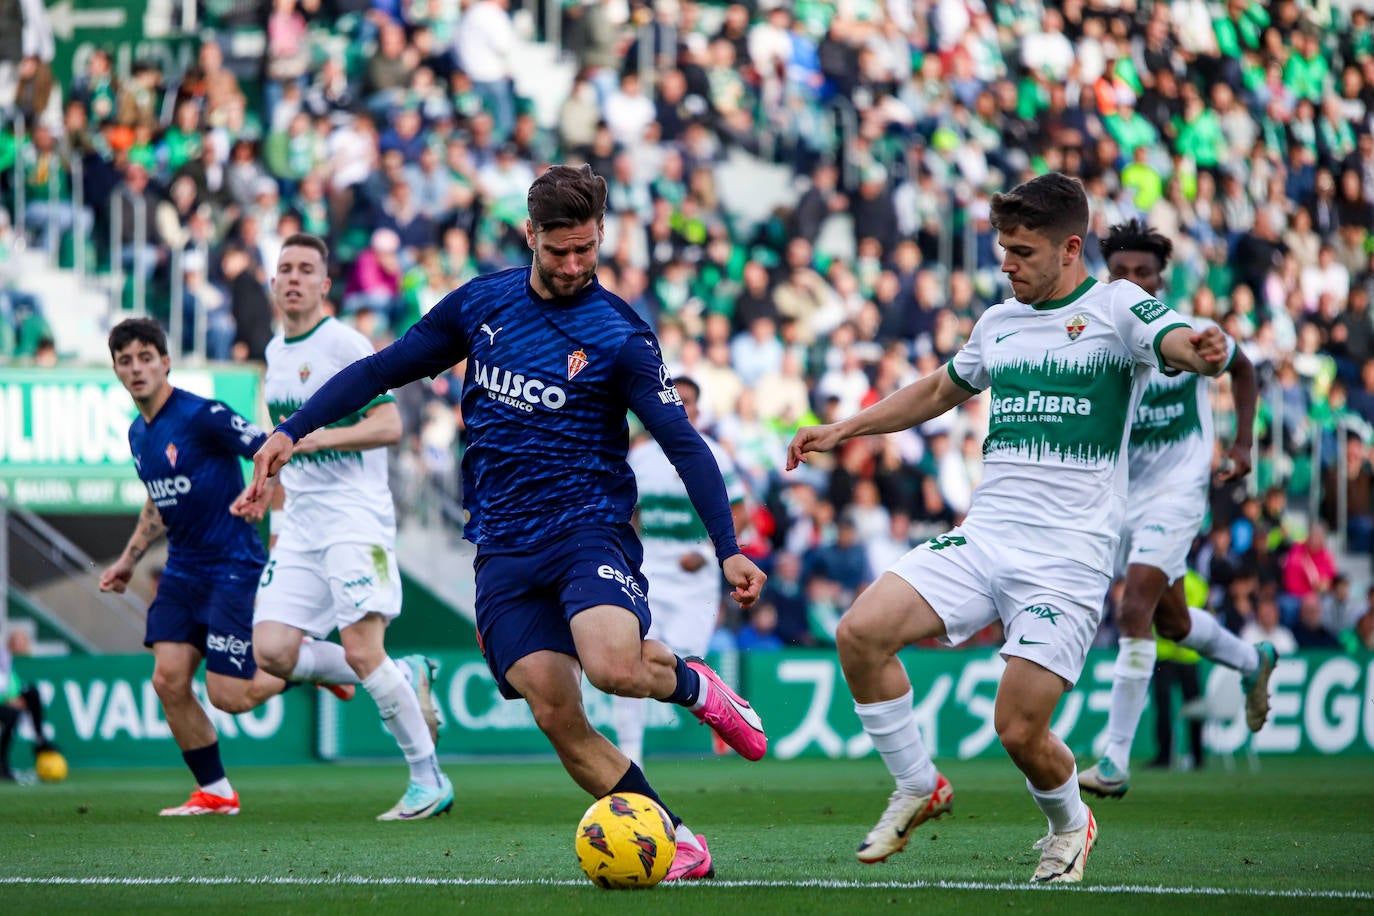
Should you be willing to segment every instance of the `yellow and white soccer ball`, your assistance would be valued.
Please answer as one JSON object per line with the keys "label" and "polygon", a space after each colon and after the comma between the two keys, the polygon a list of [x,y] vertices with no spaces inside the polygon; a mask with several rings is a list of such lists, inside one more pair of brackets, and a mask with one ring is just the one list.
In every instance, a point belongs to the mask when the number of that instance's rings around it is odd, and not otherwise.
{"label": "yellow and white soccer ball", "polygon": [[577,828],[575,847],[581,868],[596,885],[608,889],[651,888],[665,878],[676,852],[675,829],[662,806],[646,796],[634,793],[615,793],[599,799],[587,810]]}
{"label": "yellow and white soccer ball", "polygon": [[59,782],[65,780],[68,775],[68,764],[66,758],[59,752],[55,750],[47,750],[37,753],[35,763],[35,770],[39,779],[44,782]]}

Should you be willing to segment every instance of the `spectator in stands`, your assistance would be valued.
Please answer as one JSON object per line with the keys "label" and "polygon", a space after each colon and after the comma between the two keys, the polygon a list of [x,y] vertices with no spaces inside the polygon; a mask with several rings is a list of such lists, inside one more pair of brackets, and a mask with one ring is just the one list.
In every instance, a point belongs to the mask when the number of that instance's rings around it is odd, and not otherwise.
{"label": "spectator in stands", "polygon": [[[1374,605],[1370,609],[1362,614],[1349,629],[1342,631],[1340,638],[1341,643],[1346,652],[1352,655],[1374,652]],[[1374,587],[1371,587],[1370,594],[1374,598]]]}
{"label": "spectator in stands", "polygon": [[1337,571],[1334,557],[1327,546],[1325,525],[1314,519],[1307,539],[1295,544],[1288,552],[1283,565],[1283,590],[1287,595],[1300,600],[1312,595],[1319,597],[1329,591]]}
{"label": "spectator in stands", "polygon": [[402,269],[399,255],[401,241],[394,229],[378,228],[372,232],[369,246],[358,256],[344,292],[343,309],[346,315],[366,306],[380,313],[389,323],[401,304],[399,298]]}
{"label": "spectator in stands", "polygon": [[465,8],[455,36],[457,58],[462,69],[472,82],[473,90],[482,101],[484,110],[492,114],[494,138],[499,142],[509,137],[515,119],[515,97],[511,56],[515,50],[516,36],[508,11],[509,0],[472,0]]}
{"label": "spectator in stands", "polygon": [[138,163],[132,163],[125,169],[124,180],[117,189],[111,205],[121,226],[122,262],[124,268],[141,272],[146,281],[166,258],[156,223],[156,210],[160,199],[152,186],[148,168]]}
{"label": "spectator in stands", "polygon": [[1297,650],[1298,645],[1292,631],[1281,623],[1279,605],[1271,595],[1262,595],[1257,603],[1254,618],[1245,624],[1239,634],[1240,639],[1249,643],[1266,642],[1272,644],[1281,658],[1292,654]]}
{"label": "spectator in stands", "polygon": [[37,236],[41,247],[54,254],[62,240],[74,232],[89,236],[93,225],[93,215],[88,207],[77,208],[72,197],[70,164],[58,146],[56,137],[48,125],[41,121],[31,127],[30,143],[21,149],[26,201],[23,224],[24,228]]}
{"label": "spectator in stands", "polygon": [[1302,597],[1297,621],[1291,629],[1293,635],[1299,648],[1306,649],[1340,649],[1340,644],[1335,634],[1326,628],[1323,619],[1323,604],[1320,596],[1314,592]]}
{"label": "spectator in stands", "polygon": [[778,613],[774,605],[766,600],[761,600],[756,606],[748,611],[747,621],[737,632],[735,638],[738,651],[745,652],[782,650],[784,643],[777,631]]}

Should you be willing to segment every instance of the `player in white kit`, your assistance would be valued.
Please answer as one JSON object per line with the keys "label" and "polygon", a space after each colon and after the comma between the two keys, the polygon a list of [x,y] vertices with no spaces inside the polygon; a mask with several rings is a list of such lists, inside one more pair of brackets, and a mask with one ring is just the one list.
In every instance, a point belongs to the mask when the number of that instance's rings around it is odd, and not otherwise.
{"label": "player in white kit", "polygon": [[[1078,776],[1083,790],[1102,797],[1122,797],[1129,788],[1129,751],[1145,706],[1157,654],[1151,623],[1160,636],[1195,650],[1208,659],[1240,671],[1245,686],[1247,723],[1252,731],[1262,727],[1269,710],[1268,682],[1278,656],[1271,644],[1249,645],[1224,628],[1209,611],[1187,607],[1183,584],[1187,555],[1205,517],[1215,434],[1208,386],[1193,374],[1166,375],[1155,370],[1135,412],[1130,433],[1128,506],[1118,566],[1126,574],[1123,600],[1118,613],[1119,651],[1114,669],[1106,751],[1101,760]],[[1112,280],[1130,280],[1151,293],[1160,290],[1173,243],[1143,223],[1133,220],[1112,227],[1100,244]],[[1257,391],[1253,365],[1228,336],[1228,370],[1232,375],[1238,433],[1217,479],[1227,480],[1248,474]],[[1195,328],[1212,324],[1201,319],[1194,319]]]}
{"label": "player in white kit", "polygon": [[789,446],[787,466],[794,469],[807,452],[831,450],[851,437],[892,432],[920,425],[990,387],[990,426],[984,449],[985,472],[963,525],[910,551],[857,598],[838,626],[837,648],[858,716],[897,785],[881,818],[856,851],[861,862],[880,862],[905,847],[915,826],[952,809],[952,788],[935,767],[916,723],[911,684],[897,651],[930,637],[957,645],[996,619],[1005,625],[1005,662],[993,718],[1001,742],[1024,775],[1032,797],[1049,822],[1049,833],[1036,844],[1042,855],[1032,882],[1079,882],[1096,836],[1096,822],[1081,798],[1072,753],[1049,728],[1058,699],[1076,682],[1098,624],[1125,511],[1127,425],[1151,368],[1164,367],[1215,375],[1227,354],[1222,333],[1197,333],[1172,310],[1130,282],[1100,284],[1089,277],[1081,256],[1089,218],[1087,198],[1078,181],[1052,172],[993,197],[991,214],[1014,297],[986,311],[968,341],[946,366],[844,421],[800,429]]}
{"label": "player in white kit", "polygon": [[[637,515],[644,554],[641,570],[649,583],[649,602],[652,619],[648,637],[660,640],[682,657],[706,655],[716,624],[722,596],[722,581],[707,530],[696,513],[680,476],[656,441],[648,436],[631,448],[627,460],[635,476],[638,493]],[[642,767],[645,723],[649,700],[618,696],[613,698],[613,724],[619,750]],[[703,433],[701,437],[713,454],[724,480],[737,534],[747,526],[745,487],[733,461],[721,445]],[[698,425],[699,386],[690,377],[675,378],[674,387],[692,425]]]}
{"label": "player in white kit", "polygon": [[[377,704],[383,723],[396,739],[410,768],[410,782],[401,800],[378,820],[407,820],[434,817],[452,808],[454,794],[450,779],[439,770],[435,750],[438,720],[430,692],[433,664],[417,655],[393,661],[384,650],[385,629],[401,611],[401,586],[395,554],[395,513],[388,483],[386,446],[400,440],[401,420],[392,396],[380,396],[355,415],[302,439],[280,476],[285,495],[284,512],[272,511],[274,543],[259,584],[254,615],[254,652],[260,668],[294,680],[361,684]],[[271,291],[283,318],[283,330],[267,345],[266,399],[273,424],[282,421],[339,370],[374,351],[366,336],[324,314],[324,300],[330,286],[325,242],[313,236],[297,233],[284,241]],[[253,504],[235,504],[237,513],[261,517],[265,495]],[[337,627],[342,645],[323,639]]]}

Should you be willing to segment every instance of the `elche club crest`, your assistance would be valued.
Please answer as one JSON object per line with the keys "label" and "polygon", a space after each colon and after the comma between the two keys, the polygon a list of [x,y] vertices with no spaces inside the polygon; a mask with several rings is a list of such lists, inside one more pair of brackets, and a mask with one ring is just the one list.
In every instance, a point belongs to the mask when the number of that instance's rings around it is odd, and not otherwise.
{"label": "elche club crest", "polygon": [[309,363],[303,363],[298,370],[298,374],[300,381],[302,384],[306,383],[311,374],[311,367]]}
{"label": "elche club crest", "polygon": [[569,380],[573,379],[576,375],[586,367],[588,363],[587,355],[583,349],[579,348],[569,353],[567,360],[567,376]]}
{"label": "elche club crest", "polygon": [[1067,336],[1072,341],[1077,339],[1083,332],[1086,328],[1089,320],[1086,315],[1079,313],[1068,319],[1065,325]]}

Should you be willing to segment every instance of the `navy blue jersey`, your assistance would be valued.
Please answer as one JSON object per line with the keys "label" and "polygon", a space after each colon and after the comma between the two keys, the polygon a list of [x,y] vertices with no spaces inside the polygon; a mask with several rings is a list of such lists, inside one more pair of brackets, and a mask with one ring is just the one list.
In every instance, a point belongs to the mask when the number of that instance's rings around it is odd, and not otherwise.
{"label": "navy blue jersey", "polygon": [[265,440],[265,433],[223,404],[176,388],[150,422],[138,416],[130,426],[129,440],[138,474],[166,525],[169,548],[166,574],[195,576],[256,575],[267,560],[256,526],[229,514],[229,507],[245,486],[239,458],[251,458]]}
{"label": "navy blue jersey", "polygon": [[279,428],[295,439],[356,409],[374,394],[425,376],[434,377],[462,359],[468,359],[462,403],[467,440],[463,461],[464,501],[469,517],[464,536],[478,545],[499,549],[525,549],[587,524],[628,523],[636,501],[635,479],[626,461],[628,442],[627,410],[632,410],[663,447],[684,480],[721,559],[738,552],[726,492],[712,454],[687,419],[651,329],[625,303],[594,281],[576,295],[544,301],[528,283],[530,268],[518,268],[475,279],[444,298],[398,342],[340,372]]}

